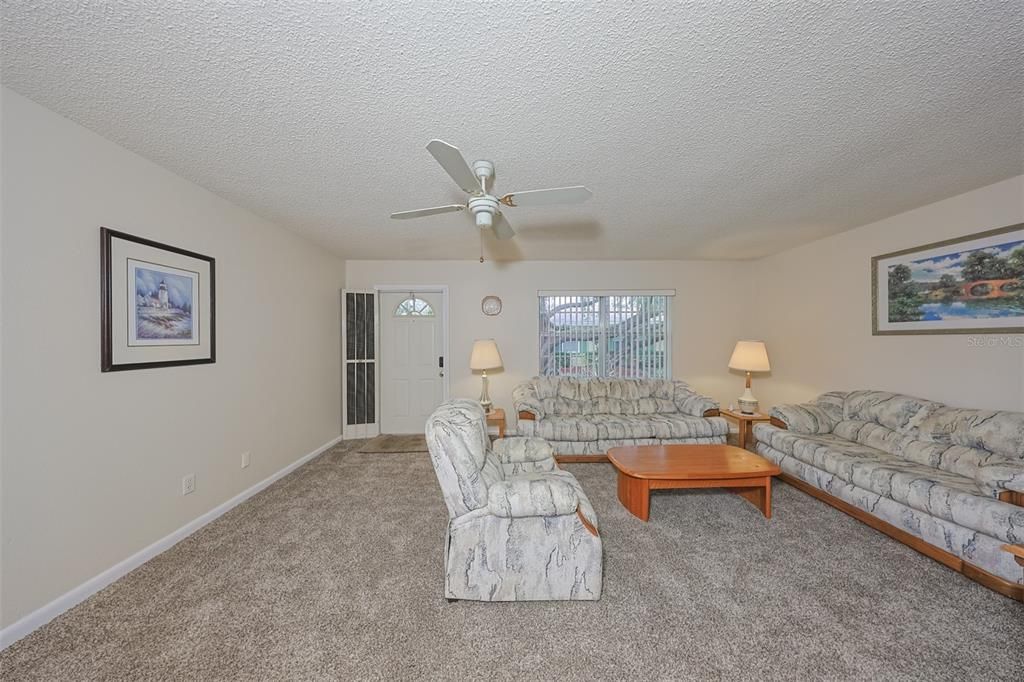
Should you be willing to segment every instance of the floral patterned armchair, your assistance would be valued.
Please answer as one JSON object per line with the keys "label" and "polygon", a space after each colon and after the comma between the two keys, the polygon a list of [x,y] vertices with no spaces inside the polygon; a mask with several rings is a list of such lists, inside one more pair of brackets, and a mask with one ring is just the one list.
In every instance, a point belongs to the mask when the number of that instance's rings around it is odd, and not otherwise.
{"label": "floral patterned armchair", "polygon": [[479,403],[469,400],[454,400],[441,405],[427,420],[426,433],[430,457],[450,515],[445,546],[445,596],[449,599],[492,601],[549,600],[599,600],[602,587],[602,544],[593,507],[573,475],[556,467],[551,446],[540,438],[505,438],[492,443],[486,430],[485,413]]}

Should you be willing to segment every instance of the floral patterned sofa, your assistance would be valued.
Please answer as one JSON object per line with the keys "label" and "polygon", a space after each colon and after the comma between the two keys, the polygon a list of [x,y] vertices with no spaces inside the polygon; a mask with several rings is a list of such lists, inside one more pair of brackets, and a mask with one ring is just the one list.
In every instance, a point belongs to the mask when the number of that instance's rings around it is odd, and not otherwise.
{"label": "floral patterned sofa", "polygon": [[541,439],[516,437],[500,439],[492,444],[487,432],[484,409],[475,401],[462,399],[445,402],[427,419],[426,437],[431,460],[450,516],[445,547],[445,594],[448,599],[491,601],[556,600],[598,600],[602,594],[602,544],[593,507],[573,474],[558,468],[550,445]]}
{"label": "floral patterned sofa", "polygon": [[610,448],[625,445],[641,445],[671,443],[725,443],[729,429],[727,422],[719,416],[719,406],[717,402],[692,390],[687,383],[678,380],[584,379],[569,377],[535,377],[518,385],[513,392],[513,406],[518,415],[518,433],[525,436],[536,436],[548,440],[559,455],[604,455]]}
{"label": "floral patterned sofa", "polygon": [[1004,546],[1024,544],[1024,436],[1024,413],[958,409],[928,400],[886,392],[862,391],[825,393],[809,404],[777,406],[771,413],[772,423],[755,425],[757,452],[780,465],[785,480],[972,578],[1011,597],[1024,601],[1024,572]]}

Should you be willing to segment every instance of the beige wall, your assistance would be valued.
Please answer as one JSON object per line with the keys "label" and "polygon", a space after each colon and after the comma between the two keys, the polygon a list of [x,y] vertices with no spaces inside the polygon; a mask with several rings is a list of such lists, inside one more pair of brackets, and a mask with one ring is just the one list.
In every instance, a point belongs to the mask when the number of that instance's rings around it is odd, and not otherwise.
{"label": "beige wall", "polygon": [[[344,262],[8,90],[3,90],[2,341],[2,625],[10,624],[338,436],[340,429],[339,344],[339,291],[344,281]],[[99,331],[99,227],[103,225],[211,255],[217,259],[217,363],[209,365],[101,374]],[[181,497],[181,478],[190,471],[197,474],[197,492]],[[240,469],[241,452],[252,451],[251,467]]]}
{"label": "beige wall", "polygon": [[752,334],[766,339],[773,367],[772,376],[755,380],[755,392],[765,405],[806,400],[825,390],[873,388],[903,392],[966,407],[1024,410],[1024,335],[989,335],[979,338],[999,344],[994,347],[975,347],[969,335],[871,336],[870,260],[873,256],[1024,221],[1024,176],[1020,176],[765,258],[753,264],[758,302],[752,309]]}
{"label": "beige wall", "polygon": [[[375,285],[448,285],[450,289],[450,375],[452,397],[478,397],[481,380],[468,369],[471,346],[475,338],[495,338],[503,357],[505,371],[490,375],[491,396],[496,406],[505,407],[511,414],[511,391],[518,382],[538,373],[537,341],[537,290],[620,289],[677,289],[672,308],[673,349],[673,374],[726,404],[742,392],[742,377],[731,375],[725,367],[733,346],[744,330],[742,311],[748,264],[731,262],[673,261],[535,261],[506,263],[462,261],[348,261],[346,268],[347,287],[368,289]],[[481,299],[491,293],[503,299],[503,312],[491,318],[480,311]]]}

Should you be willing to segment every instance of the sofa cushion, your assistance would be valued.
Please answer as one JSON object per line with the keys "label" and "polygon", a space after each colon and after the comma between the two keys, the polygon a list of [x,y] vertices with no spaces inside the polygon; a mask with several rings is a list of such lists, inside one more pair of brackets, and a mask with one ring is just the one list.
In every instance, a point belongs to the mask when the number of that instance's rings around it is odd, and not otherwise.
{"label": "sofa cushion", "polygon": [[673,413],[677,411],[676,405],[673,401],[665,399],[648,397],[632,399],[603,396],[584,400],[576,400],[564,398],[541,398],[542,411],[547,415],[558,416],[584,416],[600,414],[638,415],[647,415],[663,413]]}
{"label": "sofa cushion", "polygon": [[782,421],[790,431],[806,434],[826,434],[833,431],[835,424],[830,414],[818,405],[811,403],[799,405],[795,404],[778,406],[772,409],[771,417]]}
{"label": "sofa cushion", "polygon": [[852,391],[847,394],[844,401],[844,420],[871,421],[905,435],[916,436],[920,425],[926,418],[944,406],[940,403],[910,396],[881,391]]}
{"label": "sofa cushion", "polygon": [[554,452],[552,447],[546,440],[538,438],[520,437],[499,438],[493,442],[491,452],[500,465],[528,462],[539,462],[552,459]]}
{"label": "sofa cushion", "polygon": [[836,434],[811,435],[797,434],[759,423],[754,430],[758,440],[783,453],[841,478],[860,487],[937,517],[979,531],[1008,542],[1024,541],[1024,508],[995,500],[972,478],[936,469],[861,443],[850,441]]}
{"label": "sofa cushion", "polygon": [[914,438],[872,422],[846,420],[836,425],[833,433],[842,438],[882,450],[906,460],[976,480],[979,475],[979,467],[1002,463],[1008,460],[1005,456],[985,450],[965,446]]}
{"label": "sofa cushion", "polygon": [[950,408],[945,408],[930,415],[921,425],[921,437],[930,441],[989,451],[1007,458],[1024,459],[1024,412],[1003,412]]}
{"label": "sofa cushion", "polygon": [[812,402],[803,404],[785,404],[774,407],[771,412],[771,416],[785,423],[789,430],[800,433],[815,434],[831,433],[835,426],[845,418],[843,409],[846,396],[846,392],[830,392],[821,395]]}
{"label": "sofa cushion", "polygon": [[582,379],[571,377],[535,377],[516,393],[517,399],[523,407],[534,412],[538,416],[584,416],[602,414],[644,415],[682,413],[700,417],[706,410],[719,407],[714,401],[693,391],[685,382],[677,380],[643,379]]}
{"label": "sofa cushion", "polygon": [[552,441],[588,441],[645,438],[672,439],[723,436],[728,433],[728,425],[724,419],[695,417],[677,414],[641,415],[599,414],[584,416],[547,417],[543,420],[532,422],[526,420],[520,423],[520,431]]}
{"label": "sofa cushion", "polygon": [[988,491],[993,494],[1006,490],[1024,493],[1024,461],[1015,459],[1011,460],[1007,459],[1000,461],[993,461],[986,465],[978,467],[975,475],[975,479],[983,491]]}
{"label": "sofa cushion", "polygon": [[488,509],[492,515],[504,517],[555,516],[574,513],[578,505],[575,480],[568,472],[557,470],[553,472],[524,474],[491,485],[488,490]]}

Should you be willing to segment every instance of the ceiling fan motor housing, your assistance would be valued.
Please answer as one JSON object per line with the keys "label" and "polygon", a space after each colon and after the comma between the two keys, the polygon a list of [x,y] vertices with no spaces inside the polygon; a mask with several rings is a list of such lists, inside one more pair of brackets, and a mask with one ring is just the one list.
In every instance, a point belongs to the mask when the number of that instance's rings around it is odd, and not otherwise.
{"label": "ceiling fan motor housing", "polygon": [[485,194],[481,196],[471,197],[468,202],[468,206],[475,218],[476,225],[481,229],[493,226],[493,216],[498,213],[499,202],[497,198],[488,194]]}
{"label": "ceiling fan motor housing", "polygon": [[472,166],[475,176],[482,179],[481,183],[485,192],[487,188],[494,176],[494,166],[493,162],[486,160],[478,160],[473,162]]}

